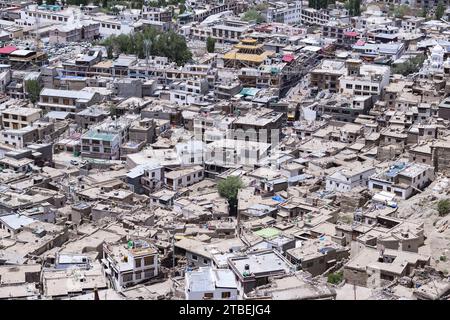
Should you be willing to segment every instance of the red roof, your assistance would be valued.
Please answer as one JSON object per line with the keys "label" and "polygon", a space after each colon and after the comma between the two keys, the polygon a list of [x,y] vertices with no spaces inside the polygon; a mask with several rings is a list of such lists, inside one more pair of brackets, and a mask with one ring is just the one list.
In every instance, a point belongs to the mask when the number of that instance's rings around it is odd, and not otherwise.
{"label": "red roof", "polygon": [[6,46],[1,48],[0,49],[0,54],[9,54],[17,50],[17,47],[13,46]]}
{"label": "red roof", "polygon": [[294,60],[296,58],[291,54],[285,54],[282,59],[283,62],[290,62]]}
{"label": "red roof", "polygon": [[358,35],[358,33],[354,31],[346,31],[348,32],[344,32],[345,37],[346,36],[353,37],[357,37]]}

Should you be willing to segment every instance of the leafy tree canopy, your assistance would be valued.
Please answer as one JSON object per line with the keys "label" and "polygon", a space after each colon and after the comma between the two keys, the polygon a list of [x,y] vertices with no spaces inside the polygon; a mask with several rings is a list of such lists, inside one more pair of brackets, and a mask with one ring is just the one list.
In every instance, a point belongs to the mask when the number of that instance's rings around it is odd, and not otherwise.
{"label": "leafy tree canopy", "polygon": [[247,11],[243,14],[242,20],[247,21],[256,21],[257,23],[261,23],[265,21],[265,19],[263,15],[258,11],[254,9],[251,9]]}
{"label": "leafy tree canopy", "polygon": [[25,83],[25,88],[28,94],[28,96],[30,100],[33,104],[37,102],[39,100],[40,92],[42,88],[38,80],[27,80]]}
{"label": "leafy tree canopy", "polygon": [[243,184],[240,178],[236,176],[230,176],[225,179],[220,181],[218,184],[218,190],[220,195],[228,199],[230,206],[236,206],[237,204],[237,200],[238,190],[242,188]]}
{"label": "leafy tree canopy", "polygon": [[133,33],[128,35],[122,34],[117,36],[113,35],[102,41],[101,44],[112,49],[115,53],[136,54],[140,59],[145,58],[147,48],[149,50],[149,54],[155,56],[162,56],[166,57],[180,65],[182,65],[191,60],[192,54],[187,45],[185,38],[171,30],[172,31],[164,32],[160,31],[150,26],[142,31]]}

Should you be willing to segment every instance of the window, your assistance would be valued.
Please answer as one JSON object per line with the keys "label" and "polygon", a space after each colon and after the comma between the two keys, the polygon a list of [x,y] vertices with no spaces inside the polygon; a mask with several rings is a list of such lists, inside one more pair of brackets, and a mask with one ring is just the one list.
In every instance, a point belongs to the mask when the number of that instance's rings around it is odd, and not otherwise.
{"label": "window", "polygon": [[140,280],[142,276],[141,272],[137,272],[136,274],[135,272],[135,278],[136,280]]}
{"label": "window", "polygon": [[135,266],[136,268],[140,268],[141,266],[142,261],[139,257],[139,259],[135,259]]}
{"label": "window", "polygon": [[383,190],[383,186],[373,183],[375,184],[372,185],[374,190],[375,189]]}
{"label": "window", "polygon": [[129,274],[123,274],[122,278],[123,280],[123,282],[128,282],[133,280],[133,274],[131,273],[127,273]]}
{"label": "window", "polygon": [[192,255],[192,260],[193,260],[197,261],[198,259],[197,255]]}
{"label": "window", "polygon": [[144,276],[145,278],[149,278],[154,276],[154,271],[151,269],[146,270],[144,272]]}
{"label": "window", "polygon": [[221,297],[222,295],[222,299],[227,299],[231,297],[231,292],[222,292]]}
{"label": "window", "polygon": [[207,259],[203,259],[203,263],[206,264],[208,264],[209,263]]}
{"label": "window", "polygon": [[144,257],[144,264],[145,266],[152,265],[154,262],[154,256],[146,256],[148,257]]}
{"label": "window", "polygon": [[352,84],[346,84],[346,88],[348,89],[352,89],[353,85],[352,87]]}
{"label": "window", "polygon": [[212,294],[214,293],[209,293],[211,292],[207,293],[204,293],[204,299],[212,299],[214,295]]}

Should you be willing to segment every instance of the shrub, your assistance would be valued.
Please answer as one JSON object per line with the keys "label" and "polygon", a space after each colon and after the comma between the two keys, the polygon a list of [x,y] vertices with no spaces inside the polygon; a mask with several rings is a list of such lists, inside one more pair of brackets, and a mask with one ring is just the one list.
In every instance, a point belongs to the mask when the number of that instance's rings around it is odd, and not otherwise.
{"label": "shrub", "polygon": [[437,205],[437,209],[439,214],[439,216],[443,216],[447,215],[450,211],[450,200],[448,199],[444,199],[446,200],[440,200]]}
{"label": "shrub", "polygon": [[342,282],[343,280],[343,272],[341,271],[333,273],[328,274],[328,275],[327,279],[328,283],[334,284],[336,285]]}

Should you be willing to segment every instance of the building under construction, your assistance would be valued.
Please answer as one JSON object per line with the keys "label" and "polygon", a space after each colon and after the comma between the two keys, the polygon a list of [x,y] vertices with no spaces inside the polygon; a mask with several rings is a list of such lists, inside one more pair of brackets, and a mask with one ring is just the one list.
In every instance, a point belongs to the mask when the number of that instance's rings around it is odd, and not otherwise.
{"label": "building under construction", "polygon": [[271,58],[271,64],[264,64],[257,67],[251,67],[241,68],[238,73],[238,77],[244,87],[269,88],[277,88],[279,96],[284,96],[290,88],[296,85],[300,79],[308,73],[311,67],[315,65],[316,54],[308,52],[303,52],[296,54],[288,54],[275,56]]}

